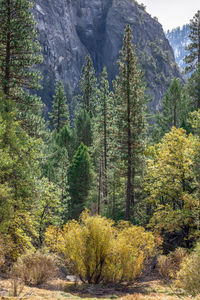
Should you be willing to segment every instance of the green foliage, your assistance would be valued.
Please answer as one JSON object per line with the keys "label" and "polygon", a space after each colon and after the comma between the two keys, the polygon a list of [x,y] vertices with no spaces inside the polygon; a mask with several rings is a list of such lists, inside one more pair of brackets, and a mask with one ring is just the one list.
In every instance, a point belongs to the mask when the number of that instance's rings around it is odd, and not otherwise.
{"label": "green foliage", "polygon": [[38,42],[36,39],[37,33],[36,35],[35,23],[32,12],[33,4],[30,0],[0,0],[0,24],[1,22],[0,35],[0,85],[7,96],[14,96],[16,101],[19,101],[16,89],[23,88],[29,89],[38,87],[39,72],[35,70],[34,66],[42,61],[42,57],[39,55],[40,47]]}
{"label": "green foliage", "polygon": [[114,154],[115,142],[114,135],[116,131],[116,123],[115,125],[116,111],[115,98],[111,96],[107,73],[106,68],[104,68],[102,74],[99,86],[99,95],[97,109],[97,115],[94,120],[93,125],[94,131],[94,135],[92,149],[94,158],[96,173],[97,171],[96,182],[96,192],[98,189],[98,197],[96,194],[97,202],[97,209],[98,213],[103,213],[107,210],[106,206],[111,200],[111,191],[113,182],[114,164]]}
{"label": "green foliage", "polygon": [[88,54],[86,57],[86,62],[82,69],[81,79],[80,80],[79,84],[80,94],[77,99],[81,102],[81,107],[89,113],[94,114],[95,114],[97,101],[97,80],[95,76],[95,72],[91,58]]}
{"label": "green foliage", "polygon": [[200,10],[198,10],[191,21],[189,26],[190,28],[190,32],[189,37],[191,41],[191,43],[185,47],[187,51],[188,49],[189,53],[185,58],[185,61],[187,65],[186,69],[185,67],[185,72],[188,73],[194,72],[191,76],[188,81],[188,89],[189,93],[191,96],[194,103],[194,106],[199,109],[200,107]]}
{"label": "green foliage", "polygon": [[80,146],[81,142],[85,144],[88,147],[92,145],[93,137],[93,127],[91,115],[84,109],[82,111],[82,108],[79,112],[75,122],[74,135],[74,144],[75,152],[79,146]]}
{"label": "green foliage", "polygon": [[68,179],[69,181],[69,193],[71,198],[70,211],[71,218],[75,218],[77,219],[86,206],[89,194],[92,184],[93,171],[91,162],[87,147],[82,143],[81,143],[76,153],[75,154],[69,169]]}
{"label": "green foliage", "polygon": [[132,226],[125,222],[118,224],[118,227],[114,227],[113,221],[99,216],[90,216],[85,211],[78,222],[74,220],[70,221],[60,230],[54,227],[50,227],[47,231],[46,236],[46,241],[52,250],[62,255],[68,264],[70,269],[73,274],[80,277],[83,282],[93,283],[108,282],[116,283],[124,281],[131,282],[141,273],[147,258],[155,253],[156,241],[151,232],[145,232],[144,228]]}
{"label": "green foliage", "polygon": [[192,75],[191,75],[186,84],[186,88],[189,95],[191,99],[191,103],[193,108],[198,109],[200,108],[200,65],[198,65],[196,69]]}
{"label": "green foliage", "polygon": [[181,266],[181,268],[177,275],[177,285],[182,288],[189,294],[193,296],[194,296],[200,293],[200,244],[198,243],[191,255],[185,258]]}
{"label": "green foliage", "polygon": [[51,124],[58,134],[65,124],[69,126],[69,115],[68,106],[66,102],[66,96],[63,83],[60,81],[58,81],[56,85],[54,100],[52,106],[52,111],[50,114]]}
{"label": "green foliage", "polygon": [[200,43],[200,10],[198,10],[196,14],[194,16],[192,20],[190,20],[190,26],[189,24],[190,30],[190,32],[189,37],[191,41],[191,43],[185,47],[187,51],[188,49],[189,53],[185,58],[185,62],[189,65],[185,68],[185,72],[188,73],[189,73],[197,68],[200,63],[200,55],[199,51]]}
{"label": "green foliage", "polygon": [[172,126],[174,126],[178,128],[185,126],[186,126],[188,114],[191,109],[189,105],[191,105],[189,98],[182,86],[178,78],[174,78],[171,83],[169,88],[166,92],[162,101],[162,106],[161,113],[157,115],[157,126],[158,127],[154,128],[154,132],[153,133],[155,137],[155,131],[157,131],[157,140],[158,140],[165,135],[164,134],[169,132],[171,130]]}
{"label": "green foliage", "polygon": [[187,136],[184,130],[173,127],[170,133],[165,135],[161,143],[151,148],[151,156],[148,162],[148,168],[146,178],[146,184],[147,200],[153,210],[153,215],[150,222],[152,228],[165,236],[166,233],[173,233],[173,240],[179,243],[180,245],[189,247],[194,238],[199,235],[198,227],[199,217],[199,195],[198,182],[194,168],[196,157],[199,147],[199,141],[191,135]]}
{"label": "green foliage", "polygon": [[119,75],[114,83],[114,87],[117,106],[117,124],[118,130],[117,134],[119,153],[119,160],[123,162],[121,165],[123,168],[123,173],[126,178],[127,183],[126,198],[126,218],[130,219],[130,210],[131,204],[134,205],[137,200],[135,196],[136,195],[135,190],[139,184],[137,180],[140,178],[143,160],[145,127],[145,118],[146,102],[144,94],[145,88],[141,78],[141,71],[138,65],[138,59],[135,53],[135,48],[132,44],[132,35],[130,26],[127,26],[125,30],[124,44],[120,53],[119,66]]}
{"label": "green foliage", "polygon": [[51,225],[58,225],[61,223],[61,219],[63,211],[67,207],[63,207],[65,203],[61,203],[61,192],[56,185],[43,178],[39,183],[38,181],[38,198],[39,200],[36,207],[35,208],[35,213],[34,213],[36,220],[36,224],[35,226],[38,233],[37,239],[37,243],[40,247],[43,244],[44,240],[44,235],[47,228]]}

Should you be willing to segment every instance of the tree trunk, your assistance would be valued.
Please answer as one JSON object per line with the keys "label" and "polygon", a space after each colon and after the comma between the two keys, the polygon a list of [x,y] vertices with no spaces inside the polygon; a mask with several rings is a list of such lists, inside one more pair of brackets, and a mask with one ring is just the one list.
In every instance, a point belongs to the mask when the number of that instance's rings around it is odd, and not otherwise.
{"label": "tree trunk", "polygon": [[107,111],[106,98],[104,93],[104,197],[106,201],[107,199]]}

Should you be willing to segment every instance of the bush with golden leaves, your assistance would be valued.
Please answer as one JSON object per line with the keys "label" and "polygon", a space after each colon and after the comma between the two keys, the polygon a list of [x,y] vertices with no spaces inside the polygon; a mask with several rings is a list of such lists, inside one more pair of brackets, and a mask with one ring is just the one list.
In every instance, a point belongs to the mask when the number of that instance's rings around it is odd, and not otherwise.
{"label": "bush with golden leaves", "polygon": [[35,286],[43,284],[54,277],[55,277],[57,271],[56,258],[55,256],[44,249],[40,249],[35,252],[33,250],[31,251],[26,252],[25,254],[18,258],[17,262],[14,265],[12,270],[12,274],[13,278],[21,279],[26,285],[35,285]]}
{"label": "bush with golden leaves", "polygon": [[124,281],[131,282],[141,273],[148,257],[154,255],[156,246],[156,240],[151,232],[145,232],[144,228],[133,226],[126,222],[121,223],[115,227],[113,221],[99,216],[91,216],[85,211],[80,218],[79,222],[74,220],[68,222],[61,230],[54,227],[49,227],[46,233],[46,243],[50,246],[51,250],[62,255],[67,263],[73,275],[79,276],[82,281],[90,283],[111,282],[115,283]]}
{"label": "bush with golden leaves", "polygon": [[196,247],[189,257],[188,255],[182,262],[180,271],[177,274],[177,285],[182,288],[189,294],[193,296],[200,294],[200,243],[198,243]]}

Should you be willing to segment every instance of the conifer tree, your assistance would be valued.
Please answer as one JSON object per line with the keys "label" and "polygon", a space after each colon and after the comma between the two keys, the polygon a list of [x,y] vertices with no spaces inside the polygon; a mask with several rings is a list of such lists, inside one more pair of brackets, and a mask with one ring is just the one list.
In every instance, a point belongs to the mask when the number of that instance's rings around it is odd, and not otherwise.
{"label": "conifer tree", "polygon": [[50,115],[51,122],[53,126],[58,134],[64,125],[68,125],[69,127],[69,115],[68,106],[66,102],[66,96],[63,83],[59,80],[56,86],[53,104],[52,107],[52,111]]}
{"label": "conifer tree", "polygon": [[188,82],[188,87],[189,93],[192,98],[194,103],[194,107],[198,109],[200,108],[200,11],[199,9],[193,18],[190,23],[190,29],[191,31],[189,35],[191,42],[186,48],[189,52],[189,54],[185,56],[185,61],[187,65],[186,69],[185,67],[185,72],[188,73],[194,72],[191,76]]}
{"label": "conifer tree", "polygon": [[[107,204],[108,200],[109,188],[110,187],[109,182],[110,181],[108,177],[113,177],[113,173],[111,176],[111,167],[112,152],[115,147],[114,142],[114,134],[116,111],[116,106],[114,102],[114,97],[112,97],[110,93],[110,89],[108,80],[108,76],[106,68],[104,67],[101,78],[100,82],[99,91],[99,95],[97,109],[97,115],[94,122],[94,138],[93,147],[95,150],[95,160],[97,161],[98,177],[98,212],[100,212],[101,201],[103,198],[103,203]],[[113,160],[112,164],[114,164]]]}
{"label": "conifer tree", "polygon": [[80,110],[75,123],[74,133],[75,145],[75,151],[80,145],[82,141],[87,147],[90,147],[92,144],[93,136],[92,123],[92,119],[90,115],[87,111],[83,109],[84,110]]}
{"label": "conifer tree", "polygon": [[92,61],[90,55],[86,55],[86,62],[82,69],[82,72],[80,81],[79,86],[80,84],[80,92],[79,99],[81,100],[81,104],[83,108],[84,109],[88,112],[95,114],[96,105],[97,99],[97,80],[95,76],[95,72]]}
{"label": "conifer tree", "polygon": [[74,156],[73,160],[69,169],[69,191],[71,199],[71,218],[75,218],[77,219],[86,206],[86,202],[87,202],[92,183],[92,166],[90,158],[87,147],[82,142]]}
{"label": "conifer tree", "polygon": [[163,135],[168,132],[169,132],[173,125],[177,128],[178,128],[183,124],[186,112],[188,108],[187,105],[187,98],[185,94],[181,84],[178,78],[174,78],[171,83],[169,88],[166,92],[163,99],[162,104],[162,113],[159,118],[159,125],[163,130]]}
{"label": "conifer tree", "polygon": [[35,28],[35,23],[32,12],[33,2],[29,0],[1,0],[0,3],[0,76],[0,85],[7,96],[13,97],[19,102],[18,96],[16,92],[16,88],[34,89],[38,87],[39,71],[34,70],[34,66],[42,61],[42,57],[39,53],[40,49],[39,43],[36,39],[37,36]]}
{"label": "conifer tree", "polygon": [[139,169],[142,169],[141,163],[144,146],[145,116],[146,103],[144,93],[145,89],[141,79],[141,71],[138,66],[138,60],[135,52],[135,48],[132,44],[132,35],[130,26],[128,25],[125,30],[125,34],[123,47],[120,53],[119,66],[119,75],[114,83],[114,88],[117,102],[118,118],[117,126],[118,126],[119,149],[121,154],[120,158],[123,162],[125,168],[124,173],[127,182],[126,195],[126,219],[130,220],[130,206],[135,204],[135,200],[136,176]]}
{"label": "conifer tree", "polygon": [[198,10],[191,21],[189,26],[190,28],[190,32],[189,37],[191,41],[191,42],[186,48],[189,52],[189,54],[185,56],[185,61],[188,65],[185,69],[186,73],[189,73],[197,69],[198,65],[200,65],[200,10]]}

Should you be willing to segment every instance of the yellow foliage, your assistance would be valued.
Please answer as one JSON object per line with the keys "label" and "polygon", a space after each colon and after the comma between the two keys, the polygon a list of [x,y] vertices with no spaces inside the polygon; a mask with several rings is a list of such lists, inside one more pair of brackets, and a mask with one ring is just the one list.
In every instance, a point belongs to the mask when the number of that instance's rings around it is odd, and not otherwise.
{"label": "yellow foliage", "polygon": [[171,131],[165,135],[160,144],[156,145],[149,155],[148,166],[145,182],[147,195],[147,202],[154,207],[153,217],[151,218],[150,227],[159,233],[164,232],[184,231],[186,227],[190,228],[183,234],[186,241],[192,240],[197,233],[193,231],[198,227],[200,207],[198,191],[199,191],[197,176],[194,169],[196,156],[197,156],[200,146],[198,139],[191,135],[187,136],[186,131],[180,128],[180,129],[173,127]]}
{"label": "yellow foliage", "polygon": [[79,222],[73,220],[68,222],[61,230],[51,226],[46,233],[46,241],[50,248],[63,256],[73,274],[79,276],[82,281],[91,283],[108,282],[115,282],[126,281],[130,282],[134,280],[136,276],[140,274],[144,266],[146,260],[149,256],[153,255],[156,247],[156,240],[151,232],[145,232],[144,228],[133,226],[128,223],[124,222],[115,227],[113,221],[99,216],[91,216],[84,212]]}
{"label": "yellow foliage", "polygon": [[200,242],[190,256],[186,257],[181,265],[181,268],[177,275],[177,280],[176,282],[178,286],[184,289],[187,293],[192,295],[193,296],[200,294]]}

